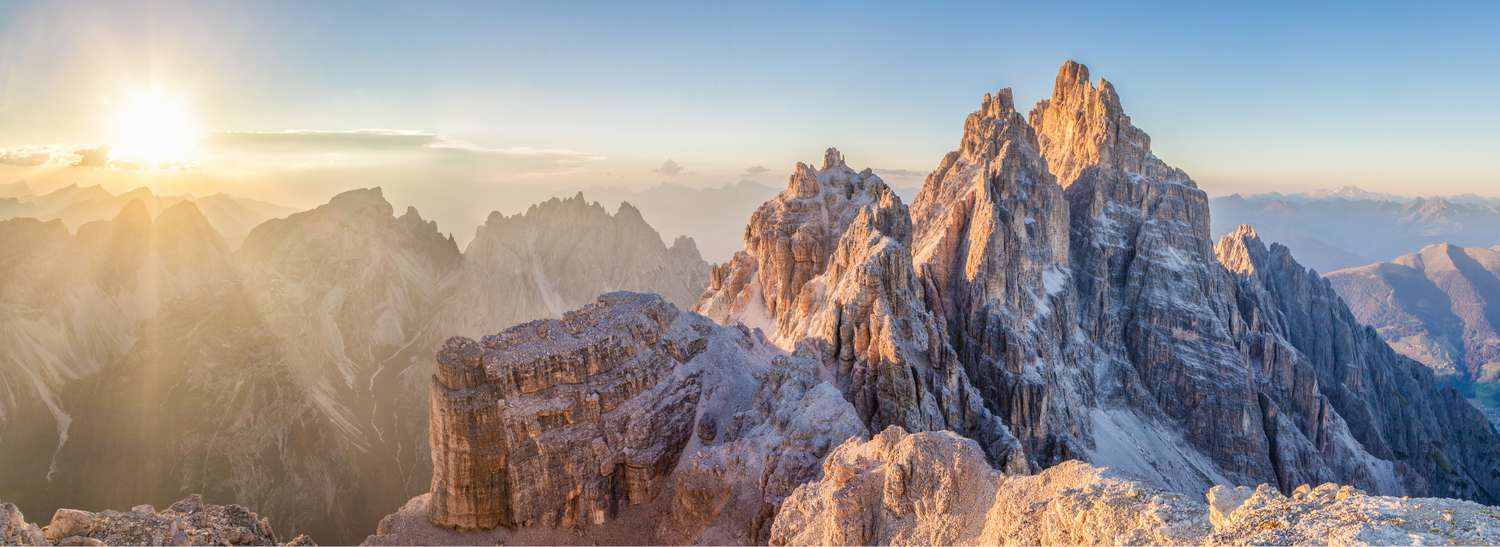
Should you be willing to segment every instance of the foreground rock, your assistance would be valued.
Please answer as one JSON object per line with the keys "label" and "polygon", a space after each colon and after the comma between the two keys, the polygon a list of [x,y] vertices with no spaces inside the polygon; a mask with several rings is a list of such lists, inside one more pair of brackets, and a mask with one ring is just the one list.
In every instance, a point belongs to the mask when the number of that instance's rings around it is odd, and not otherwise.
{"label": "foreground rock", "polygon": [[110,510],[96,513],[69,509],[59,509],[45,529],[24,521],[24,516],[10,503],[0,504],[0,545],[70,545],[74,546],[105,545],[315,545],[308,536],[300,535],[288,543],[279,543],[269,521],[238,505],[207,505],[199,495],[195,494],[159,512],[150,505],[136,506],[126,513]]}
{"label": "foreground rock", "polygon": [[971,441],[947,432],[909,433],[892,427],[866,442],[851,441],[837,448],[826,460],[823,480],[800,487],[785,503],[769,538],[772,545],[1346,545],[1466,544],[1489,545],[1500,543],[1500,522],[1496,508],[1450,499],[1382,497],[1331,484],[1299,486],[1289,498],[1272,485],[1212,489],[1207,496],[1184,495],[1154,488],[1114,471],[1072,461],[1052,467],[1035,476],[1006,476],[985,465],[981,450]]}

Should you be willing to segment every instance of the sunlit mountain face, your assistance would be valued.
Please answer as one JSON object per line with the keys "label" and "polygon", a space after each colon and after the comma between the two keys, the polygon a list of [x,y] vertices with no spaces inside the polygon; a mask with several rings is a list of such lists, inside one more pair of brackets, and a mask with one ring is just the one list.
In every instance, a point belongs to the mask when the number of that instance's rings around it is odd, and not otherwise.
{"label": "sunlit mountain face", "polygon": [[[1500,423],[1498,300],[1500,102],[1469,98],[1500,85],[1496,5],[1144,5],[961,2],[943,5],[580,3],[14,0],[0,3],[0,544],[284,544],[303,534],[320,543],[940,543],[1201,542],[1203,528],[1244,543],[1303,540],[1313,524],[1271,537],[1257,511],[1290,511],[1343,522],[1318,503],[1388,503],[1380,495],[1500,502],[1494,422]],[[906,510],[906,500],[1005,490],[1062,507],[1114,487],[1126,514],[1205,515],[1182,528],[1027,536],[996,523],[983,533],[902,516],[858,525],[828,516]],[[938,467],[939,459],[977,477],[1047,476],[1044,489],[996,480],[929,481],[881,499],[826,494]],[[1500,543],[1435,527],[1394,532],[1342,529],[1317,541]],[[1024,531],[1035,513],[995,510]]]}

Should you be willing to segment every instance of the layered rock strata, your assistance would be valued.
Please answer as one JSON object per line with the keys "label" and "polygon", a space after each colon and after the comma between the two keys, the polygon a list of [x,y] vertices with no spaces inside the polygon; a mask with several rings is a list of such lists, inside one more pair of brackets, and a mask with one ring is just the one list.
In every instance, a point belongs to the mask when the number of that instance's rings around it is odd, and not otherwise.
{"label": "layered rock strata", "polygon": [[430,527],[414,526],[398,513],[370,543],[387,544],[432,536],[434,541],[475,541],[475,536],[438,531],[476,532],[498,528],[626,528],[643,526],[633,506],[651,507],[660,520],[651,541],[692,542],[701,536],[734,543],[763,541],[780,501],[797,485],[817,477],[822,455],[844,439],[868,435],[856,412],[831,384],[818,379],[818,364],[805,352],[786,356],[756,331],[717,325],[701,315],[681,312],[654,294],[611,293],[561,319],[526,323],[476,341],[453,337],[439,353],[432,382],[431,437],[435,466],[432,494],[420,504]]}
{"label": "layered rock strata", "polygon": [[[671,469],[691,434],[702,389],[698,375],[680,372],[671,363],[684,364],[706,348],[707,339],[679,319],[677,311],[658,299],[635,307],[602,304],[586,307],[557,321],[541,321],[518,326],[475,342],[462,338],[451,338],[437,356],[431,397],[430,442],[435,458],[430,520],[436,525],[476,530],[543,523],[553,527],[601,521],[624,504],[644,502],[654,481]],[[487,479],[474,484],[475,474]]]}
{"label": "layered rock strata", "polygon": [[1006,476],[988,467],[974,442],[947,432],[908,433],[892,427],[866,442],[851,441],[834,450],[825,461],[824,479],[800,486],[784,504],[771,533],[770,545],[1370,545],[1445,544],[1495,545],[1500,542],[1500,527],[1494,526],[1498,508],[1452,499],[1382,497],[1330,483],[1299,486],[1287,497],[1274,485],[1232,488],[1217,485],[1204,496],[1164,491],[1113,471],[1070,460],[1033,476]]}
{"label": "layered rock strata", "polygon": [[[856,173],[830,148],[821,170],[800,164],[787,189],[752,215],[742,252],[714,270],[695,309],[722,326],[683,313],[719,358],[657,359],[679,378],[698,378],[701,397],[741,395],[693,405],[697,418],[671,470],[642,475],[671,490],[618,510],[620,497],[592,497],[610,468],[578,474],[597,461],[564,468],[569,479],[549,487],[545,523],[570,523],[570,539],[608,539],[628,523],[668,523],[645,541],[815,543],[1200,543],[1251,537],[1270,526],[1224,500],[1255,497],[1215,487],[1260,484],[1262,505],[1281,508],[1301,484],[1349,484],[1341,501],[1362,493],[1459,496],[1488,502],[1500,491],[1496,432],[1453,390],[1439,388],[1417,363],[1398,357],[1355,321],[1325,282],[1246,230],[1213,245],[1206,196],[1187,175],[1153,155],[1147,134],[1133,126],[1109,82],[1092,83],[1084,66],[1069,62],[1060,69],[1053,95],[1023,119],[1006,90],[988,97],[968,119],[959,150],[945,157],[909,210],[871,172]],[[419,509],[439,526],[469,526],[462,520],[483,514],[496,523],[521,500],[485,480],[511,458],[476,450],[514,425],[539,420],[532,409],[501,419],[494,388],[486,395],[457,394],[444,408],[472,412],[443,423],[433,434],[452,435],[453,470],[426,500],[413,500],[372,543],[428,536],[409,517]],[[824,459],[825,445],[846,427],[829,423],[788,436],[815,403],[851,416],[857,430],[887,430],[882,438]],[[1343,516],[1333,523],[1283,521],[1303,541],[1332,529],[1343,539],[1371,537]],[[524,363],[562,359],[573,343],[563,339],[518,350]],[[724,435],[726,415],[744,416],[755,442]],[[518,530],[457,537],[538,540],[522,519]],[[612,503],[599,528],[576,516]],[[651,442],[674,446],[682,429],[672,424]],[[654,308],[611,295],[601,307]],[[1290,499],[1321,504],[1332,486]],[[555,332],[576,319],[517,328]],[[641,337],[650,327],[616,326],[622,336]],[[1215,491],[1213,511],[1192,498]],[[565,425],[587,433],[598,426],[586,420]],[[460,391],[478,376],[441,385]],[[577,443],[568,432],[547,444]],[[574,364],[586,386],[589,366]],[[786,498],[790,484],[812,481]],[[647,398],[647,407],[677,400]]]}

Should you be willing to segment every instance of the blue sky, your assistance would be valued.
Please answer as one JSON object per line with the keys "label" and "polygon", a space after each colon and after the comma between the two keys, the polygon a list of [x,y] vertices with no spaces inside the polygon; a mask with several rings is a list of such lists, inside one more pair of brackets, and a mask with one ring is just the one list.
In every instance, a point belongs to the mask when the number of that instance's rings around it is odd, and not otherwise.
{"label": "blue sky", "polygon": [[[1500,61],[1500,3],[1110,3],[1106,2],[837,3],[426,2],[10,2],[0,3],[0,148],[122,146],[118,109],[147,89],[167,97],[192,132],[346,131],[373,128],[429,134],[462,150],[502,151],[479,160],[457,153],[409,158],[398,173],[434,184],[648,185],[667,180],[692,185],[717,185],[742,179],[751,165],[770,169],[755,180],[779,186],[796,161],[816,161],[826,146],[838,146],[853,164],[891,171],[927,172],[958,142],[964,118],[987,92],[1012,86],[1019,106],[1047,97],[1059,64],[1073,58],[1115,85],[1136,125],[1151,134],[1157,155],[1192,175],[1210,193],[1289,191],[1346,185],[1410,195],[1500,192],[1500,102],[1493,98]],[[375,160],[355,153],[282,155],[221,149],[191,151],[204,158],[195,174],[91,173],[45,166],[0,166],[0,183],[23,177],[51,185],[74,179],[125,185],[141,183],[219,185],[250,194],[255,185],[273,185],[298,166],[317,189],[364,182]],[[684,169],[671,177],[650,171],[670,158]],[[886,179],[910,187],[921,179],[891,174]]]}

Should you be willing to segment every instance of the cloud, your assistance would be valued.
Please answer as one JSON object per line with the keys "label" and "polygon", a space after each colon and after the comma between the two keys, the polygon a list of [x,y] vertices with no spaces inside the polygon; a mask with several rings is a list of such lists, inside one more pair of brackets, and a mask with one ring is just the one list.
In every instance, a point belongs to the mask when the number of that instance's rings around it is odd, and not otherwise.
{"label": "cloud", "polygon": [[746,168],[746,173],[750,176],[756,176],[767,172],[770,170],[762,166],[759,165]]}
{"label": "cloud", "polygon": [[213,152],[297,152],[310,153],[380,151],[442,147],[465,148],[457,143],[451,143],[434,134],[414,131],[377,129],[360,129],[349,131],[327,131],[293,130],[282,132],[215,132],[197,139],[196,143],[200,148]]}
{"label": "cloud", "polygon": [[63,161],[63,153],[61,145],[48,145],[46,146],[31,146],[6,149],[0,149],[0,164],[27,167],[36,166]]}
{"label": "cloud", "polygon": [[675,162],[669,159],[660,166],[660,168],[651,170],[652,173],[658,173],[669,176],[673,176],[685,170]]}
{"label": "cloud", "polygon": [[144,159],[131,157],[118,157],[110,160],[107,167],[113,169],[181,169],[195,167],[199,164],[197,160],[184,158],[149,161]]}
{"label": "cloud", "polygon": [[[606,159],[601,155],[570,150],[527,148],[491,149],[421,131],[383,129],[359,129],[348,131],[291,130],[282,132],[215,132],[197,139],[196,146],[212,155],[206,161],[217,167],[232,165],[241,170],[260,171],[267,169],[292,168],[323,170],[351,168],[356,166],[390,168],[401,166],[423,165],[429,168],[468,169],[503,178],[547,176],[579,172],[585,162]],[[335,159],[320,156],[337,155]]]}
{"label": "cloud", "polygon": [[69,165],[77,167],[85,167],[97,169],[115,169],[134,170],[157,169],[179,169],[195,167],[199,164],[196,159],[186,158],[178,158],[151,160],[131,156],[115,155],[115,149],[108,143],[91,148],[85,148],[74,150],[71,155],[78,158]]}
{"label": "cloud", "polygon": [[890,169],[872,168],[873,171],[879,174],[900,177],[926,177],[931,171],[916,171],[901,169]]}
{"label": "cloud", "polygon": [[93,148],[84,148],[75,150],[72,154],[80,158],[70,165],[78,167],[105,168],[110,164],[110,155],[113,150],[112,146],[108,144],[104,144]]}

